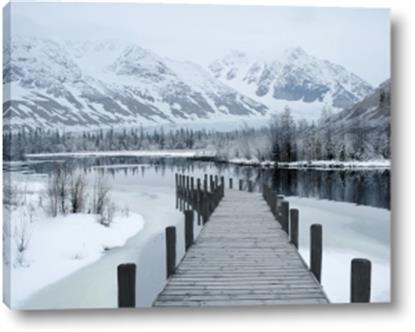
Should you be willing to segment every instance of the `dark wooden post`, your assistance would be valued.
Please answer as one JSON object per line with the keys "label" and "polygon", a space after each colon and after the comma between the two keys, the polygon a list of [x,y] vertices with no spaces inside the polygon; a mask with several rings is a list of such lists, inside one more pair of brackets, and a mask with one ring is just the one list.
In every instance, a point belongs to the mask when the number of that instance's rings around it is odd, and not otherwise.
{"label": "dark wooden post", "polygon": [[194,209],[194,205],[195,197],[194,192],[195,194],[194,187],[194,179],[192,176],[190,179],[190,198],[191,208]]}
{"label": "dark wooden post", "polygon": [[278,201],[277,195],[270,191],[268,195],[269,195],[269,203],[271,211],[275,218],[277,219],[278,213],[277,205]]}
{"label": "dark wooden post", "polygon": [[248,192],[253,192],[253,184],[251,180],[248,180]]}
{"label": "dark wooden post", "polygon": [[168,226],[170,227],[166,227],[165,231],[166,245],[166,270],[167,278],[174,273],[176,264],[176,228],[173,226]]}
{"label": "dark wooden post", "polygon": [[186,193],[185,196],[185,200],[186,204],[185,205],[185,209],[189,208],[190,204],[189,196],[191,195],[189,195],[190,189],[190,183],[189,176],[186,176],[185,193]]}
{"label": "dark wooden post", "polygon": [[175,182],[176,198],[176,209],[180,208],[179,207],[179,194],[178,179],[178,175],[176,172],[175,177]]}
{"label": "dark wooden post", "polygon": [[310,269],[318,281],[321,282],[322,257],[322,226],[319,224],[312,224],[310,230]]}
{"label": "dark wooden post", "polygon": [[183,175],[181,175],[181,207],[180,211],[184,211],[185,202],[184,197],[185,199],[184,195],[185,191],[184,183],[185,185],[185,176]]}
{"label": "dark wooden post", "polygon": [[219,183],[218,180],[218,175],[215,175],[214,178],[215,183],[215,187],[217,187]]}
{"label": "dark wooden post", "polygon": [[225,184],[224,176],[221,176],[220,180],[221,180],[220,194],[219,201],[223,198],[224,194],[224,190]]}
{"label": "dark wooden post", "polygon": [[185,214],[185,247],[186,251],[189,249],[193,242],[194,238],[194,214],[192,210],[186,210],[184,214]]}
{"label": "dark wooden post", "polygon": [[129,307],[135,307],[136,301],[136,265],[131,263],[123,264],[118,265],[117,270],[118,295],[118,307],[122,308]]}
{"label": "dark wooden post", "polygon": [[280,217],[279,221],[283,230],[288,234],[289,216],[289,202],[287,201],[282,201],[280,207]]}
{"label": "dark wooden post", "polygon": [[243,181],[241,178],[239,181],[239,190],[242,191],[243,189]]}
{"label": "dark wooden post", "polygon": [[291,209],[290,212],[290,241],[297,249],[298,247],[298,240],[299,220],[299,210],[297,209]]}
{"label": "dark wooden post", "polygon": [[281,204],[283,200],[284,202],[284,195],[277,195],[276,198],[275,214],[276,220],[280,222],[281,218]]}
{"label": "dark wooden post", "polygon": [[196,198],[196,207],[198,219],[198,225],[202,224],[201,223],[201,181],[198,177],[197,182],[197,193]]}
{"label": "dark wooden post", "polygon": [[233,189],[233,178],[229,178],[229,189]]}
{"label": "dark wooden post", "polygon": [[366,303],[370,302],[371,288],[371,263],[368,259],[354,258],[351,263],[351,303]]}
{"label": "dark wooden post", "polygon": [[211,193],[214,189],[214,186],[213,175],[209,175],[210,189]]}

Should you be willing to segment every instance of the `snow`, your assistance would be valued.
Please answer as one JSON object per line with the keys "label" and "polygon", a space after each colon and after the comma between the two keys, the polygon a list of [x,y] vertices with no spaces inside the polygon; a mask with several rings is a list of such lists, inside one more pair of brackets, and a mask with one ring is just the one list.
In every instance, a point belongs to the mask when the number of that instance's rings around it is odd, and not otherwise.
{"label": "snow", "polygon": [[[9,236],[8,247],[8,271],[10,271],[10,305],[14,308],[21,308],[24,302],[31,296],[43,288],[98,260],[111,250],[124,245],[127,239],[140,232],[144,225],[144,220],[142,216],[136,213],[124,213],[117,211],[112,224],[107,227],[97,222],[97,215],[81,213],[77,214],[59,215],[54,218],[48,216],[39,204],[39,200],[45,187],[41,178],[31,175],[29,179],[27,175],[24,182],[14,182],[24,194],[23,204],[6,208],[4,210],[5,230]],[[22,234],[26,235],[28,240],[26,249],[21,254],[18,250],[18,240]]]}
{"label": "snow", "polygon": [[298,168],[314,168],[318,169],[337,168],[361,169],[380,168],[389,169],[391,165],[390,160],[384,159],[378,159],[376,160],[359,161],[355,160],[350,161],[326,160],[321,160],[303,161],[291,162],[287,163],[279,162],[279,167]]}
{"label": "snow", "polygon": [[135,150],[127,150],[123,151],[100,151],[78,152],[47,153],[31,154],[25,155],[29,158],[59,157],[73,157],[77,158],[88,157],[101,157],[106,156],[119,157],[123,156],[142,157],[180,157],[187,158],[205,156],[213,156],[213,152],[208,151],[204,150]]}
{"label": "snow", "polygon": [[372,293],[371,302],[389,302],[391,286],[390,221],[390,211],[385,209],[363,206],[359,206],[350,203],[319,200],[308,198],[286,197],[290,204],[290,208],[299,208],[300,217],[299,238],[300,252],[305,261],[309,264],[309,251],[310,239],[309,230],[312,223],[320,223],[323,227],[323,247],[322,284],[331,302],[338,303],[350,303],[350,266],[352,258],[368,258],[372,263]]}
{"label": "snow", "polygon": [[[146,221],[140,231],[128,239],[122,246],[116,247],[106,252],[99,259],[48,285],[39,290],[20,304],[20,308],[30,309],[99,308],[117,308],[117,288],[116,269],[119,264],[131,262],[137,264],[137,307],[149,307],[165,285],[166,279],[165,263],[164,228],[171,225],[177,226],[177,262],[184,256],[184,237],[183,214],[175,209],[174,190],[174,176],[162,176],[153,168],[146,168],[145,174],[140,172],[134,176],[131,172],[117,172],[110,178],[111,198],[120,208],[129,207],[131,215],[138,214]],[[201,226],[195,225],[195,237],[200,232]],[[136,165],[131,165],[133,169]],[[30,175],[31,179],[35,175]]]}
{"label": "snow", "polygon": [[[299,161],[293,162],[279,162],[278,167],[282,168],[299,169],[308,168],[325,170],[332,169],[338,170],[339,169],[390,169],[391,165],[390,160],[384,159],[377,160],[359,161],[355,160],[351,161],[325,160]],[[243,158],[233,158],[229,160],[229,163],[240,165],[246,165],[268,167],[273,167],[276,163],[268,160],[264,161],[260,161],[256,158],[249,159]]]}

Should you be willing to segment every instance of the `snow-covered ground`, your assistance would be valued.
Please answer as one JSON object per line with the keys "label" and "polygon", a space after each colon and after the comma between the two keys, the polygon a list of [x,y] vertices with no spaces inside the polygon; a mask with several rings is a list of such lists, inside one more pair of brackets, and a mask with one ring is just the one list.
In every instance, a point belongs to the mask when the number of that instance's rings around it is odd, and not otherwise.
{"label": "snow-covered ground", "polygon": [[[306,168],[321,169],[389,169],[391,165],[390,160],[382,159],[377,160],[360,161],[352,160],[354,161],[322,160],[301,161],[291,162],[279,162],[277,166],[281,168],[300,169]],[[242,158],[231,158],[228,162],[233,164],[242,165],[247,165],[267,167],[271,167],[275,165],[275,162],[267,160],[261,161],[255,158],[250,159]]]}
{"label": "snow-covered ground", "polygon": [[360,206],[350,203],[294,197],[287,197],[291,208],[298,208],[300,215],[300,228],[299,238],[300,252],[306,262],[309,263],[310,228],[311,224],[320,223],[323,227],[323,247],[322,284],[331,302],[340,303],[350,303],[350,266],[352,258],[366,258],[372,261],[372,293],[371,302],[390,302],[391,279],[390,230],[391,226],[390,211],[384,209],[365,206]]}
{"label": "snow-covered ground", "polygon": [[45,158],[68,157],[76,158],[95,157],[164,157],[181,157],[185,158],[198,157],[207,156],[205,157],[210,157],[214,156],[214,152],[203,150],[126,150],[124,151],[97,151],[75,152],[50,153],[28,154],[27,157],[30,158]]}
{"label": "snow-covered ground", "polygon": [[[152,168],[146,167],[145,174],[133,175],[124,171],[115,173],[114,177],[110,177],[112,200],[123,209],[128,208],[132,217],[139,216],[134,222],[145,220],[143,226],[137,234],[128,238],[124,244],[107,251],[99,259],[68,273],[54,283],[45,283],[45,287],[40,289],[21,303],[20,308],[33,309],[45,309],[52,308],[56,309],[71,308],[117,308],[117,290],[116,269],[119,264],[131,262],[137,264],[137,307],[149,307],[157,295],[163,288],[166,282],[164,228],[171,225],[177,226],[177,260],[179,261],[184,254],[184,215],[175,209],[174,175],[162,176]],[[202,227],[195,225],[196,237]]]}
{"label": "snow-covered ground", "polygon": [[[10,293],[11,307],[20,308],[26,299],[41,289],[86,266],[100,259],[107,252],[125,244],[127,239],[138,233],[144,225],[144,221],[141,215],[124,211],[116,211],[113,223],[107,226],[98,223],[98,215],[82,213],[62,215],[51,217],[45,211],[44,193],[46,183],[41,177],[20,175],[13,175],[13,185],[19,190],[18,204],[4,207],[5,232],[8,237],[7,245],[8,261],[10,274]],[[24,245],[24,250],[18,250]]]}

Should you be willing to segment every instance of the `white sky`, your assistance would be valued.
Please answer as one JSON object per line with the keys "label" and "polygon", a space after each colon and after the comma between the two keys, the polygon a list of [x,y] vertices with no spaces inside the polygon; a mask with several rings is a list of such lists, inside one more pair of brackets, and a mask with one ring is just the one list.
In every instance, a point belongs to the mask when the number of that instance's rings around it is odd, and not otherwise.
{"label": "white sky", "polygon": [[285,47],[300,46],[313,55],[339,63],[368,81],[375,86],[390,76],[390,34],[389,9],[359,9],[303,7],[245,6],[179,5],[123,4],[99,3],[34,3],[13,3],[11,18],[13,32],[51,38],[76,40],[119,39],[135,42],[146,48],[151,49],[160,55],[180,60],[190,60],[205,65],[214,59],[222,56],[232,49],[237,49],[249,53],[263,53],[270,57],[279,54]]}

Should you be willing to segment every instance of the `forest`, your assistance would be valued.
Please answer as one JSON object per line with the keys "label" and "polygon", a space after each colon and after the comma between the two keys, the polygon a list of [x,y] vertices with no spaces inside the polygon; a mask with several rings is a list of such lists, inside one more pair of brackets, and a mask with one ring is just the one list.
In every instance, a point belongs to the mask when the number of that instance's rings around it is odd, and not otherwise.
{"label": "forest", "polygon": [[270,160],[282,162],[320,160],[359,160],[390,159],[390,124],[385,128],[371,128],[357,120],[346,125],[334,121],[330,109],[323,109],[319,121],[309,123],[304,120],[295,122],[290,109],[286,109],[271,118],[269,125],[258,128],[250,128],[247,124],[238,129],[226,132],[204,129],[200,130],[180,129],[166,131],[162,128],[151,130],[147,130],[142,127],[125,129],[116,129],[112,128],[86,132],[67,132],[38,129],[3,133],[3,159],[7,161],[25,159],[26,154],[92,151],[148,150],[190,150],[194,149],[214,151],[217,158],[221,160],[242,159],[264,161]]}

